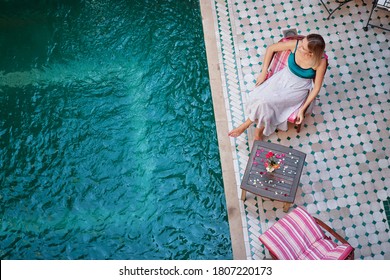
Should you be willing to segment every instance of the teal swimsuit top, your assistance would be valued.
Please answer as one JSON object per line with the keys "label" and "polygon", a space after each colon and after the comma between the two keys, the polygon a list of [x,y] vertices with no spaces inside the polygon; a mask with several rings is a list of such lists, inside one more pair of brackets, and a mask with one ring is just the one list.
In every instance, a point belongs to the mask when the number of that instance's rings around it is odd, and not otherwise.
{"label": "teal swimsuit top", "polygon": [[296,47],[294,51],[295,52],[291,52],[288,58],[288,66],[291,72],[301,78],[309,79],[313,79],[315,77],[316,71],[312,68],[305,69],[296,64],[295,57],[295,53],[297,49],[297,46],[299,41],[297,41]]}

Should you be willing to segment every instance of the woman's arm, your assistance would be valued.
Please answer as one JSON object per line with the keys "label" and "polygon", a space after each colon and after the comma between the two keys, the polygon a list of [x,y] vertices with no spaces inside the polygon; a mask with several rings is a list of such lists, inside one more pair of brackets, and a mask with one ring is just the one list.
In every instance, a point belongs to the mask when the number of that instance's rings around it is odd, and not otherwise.
{"label": "woman's arm", "polygon": [[316,70],[316,75],[314,81],[314,86],[303,105],[300,109],[297,116],[296,123],[297,124],[299,124],[303,122],[305,112],[310,104],[314,101],[314,100],[318,94],[322,86],[326,70],[327,64],[327,62],[325,58],[323,58],[320,63]]}
{"label": "woman's arm", "polygon": [[271,45],[266,48],[266,50],[262,67],[262,70],[258,77],[256,81],[256,86],[258,86],[264,82],[265,81],[269,66],[271,62],[274,53],[280,51],[290,50],[293,51],[296,45],[297,40],[292,40],[284,42],[279,42]]}

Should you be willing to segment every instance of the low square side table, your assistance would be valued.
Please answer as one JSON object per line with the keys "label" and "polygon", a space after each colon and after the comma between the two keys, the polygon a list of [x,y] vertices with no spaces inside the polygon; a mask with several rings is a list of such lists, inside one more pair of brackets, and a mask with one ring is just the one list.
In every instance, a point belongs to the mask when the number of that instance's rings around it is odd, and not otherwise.
{"label": "low square side table", "polygon": [[[284,202],[283,210],[287,212],[292,202],[294,202],[297,189],[300,179],[306,156],[306,154],[297,150],[281,145],[257,140],[254,142],[241,185],[242,192],[241,199],[245,200],[247,191],[259,196],[268,198]],[[267,160],[266,155],[270,152],[274,153],[276,161],[281,165],[271,173],[266,170],[265,163]]]}

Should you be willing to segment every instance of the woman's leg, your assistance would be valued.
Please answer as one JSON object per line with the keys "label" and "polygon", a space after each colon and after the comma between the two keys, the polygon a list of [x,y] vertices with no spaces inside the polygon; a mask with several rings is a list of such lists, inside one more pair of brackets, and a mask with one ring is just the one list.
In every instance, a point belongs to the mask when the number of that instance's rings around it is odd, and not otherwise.
{"label": "woman's leg", "polygon": [[265,127],[263,126],[259,127],[256,127],[255,130],[254,140],[263,140],[263,132]]}
{"label": "woman's leg", "polygon": [[250,125],[252,125],[253,121],[252,121],[248,118],[247,120],[238,127],[232,130],[228,133],[228,136],[232,137],[236,137],[235,138],[241,135],[245,130],[249,128]]}

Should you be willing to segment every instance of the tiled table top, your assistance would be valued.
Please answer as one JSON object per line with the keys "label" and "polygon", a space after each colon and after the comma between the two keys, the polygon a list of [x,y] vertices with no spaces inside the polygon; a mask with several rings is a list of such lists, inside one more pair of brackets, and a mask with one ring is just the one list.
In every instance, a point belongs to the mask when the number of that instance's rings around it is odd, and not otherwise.
{"label": "tiled table top", "polygon": [[[255,141],[253,145],[246,169],[241,184],[241,188],[243,191],[242,199],[245,198],[245,192],[247,191],[262,197],[289,203],[294,203],[296,192],[299,185],[301,175],[306,155],[299,151],[282,145],[260,141]],[[272,152],[272,156],[278,165],[277,169],[271,172],[267,171],[268,164],[267,155]]]}

